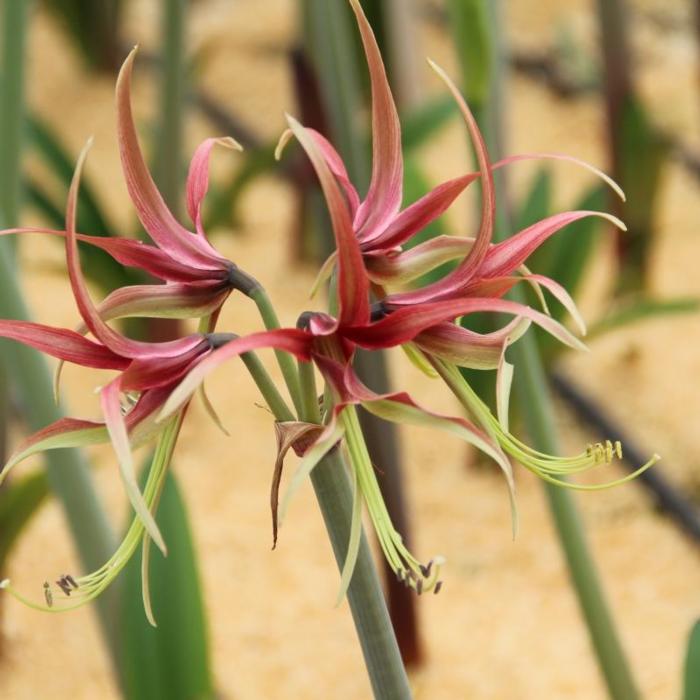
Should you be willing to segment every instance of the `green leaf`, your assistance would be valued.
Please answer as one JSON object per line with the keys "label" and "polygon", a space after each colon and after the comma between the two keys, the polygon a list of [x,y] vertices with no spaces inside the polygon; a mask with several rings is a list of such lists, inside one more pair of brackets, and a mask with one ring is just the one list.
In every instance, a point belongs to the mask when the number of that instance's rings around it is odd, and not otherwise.
{"label": "green leaf", "polygon": [[436,134],[454,117],[458,114],[457,104],[450,94],[442,96],[426,102],[410,112],[401,115],[402,139],[402,146],[406,156],[406,152],[420,147]]}
{"label": "green leaf", "polygon": [[697,621],[693,627],[689,637],[685,661],[684,674],[683,700],[697,700],[700,696],[700,621]]}
{"label": "green leaf", "polygon": [[695,313],[700,310],[700,298],[679,298],[668,300],[642,299],[628,304],[621,308],[613,311],[592,325],[589,329],[588,335],[589,339],[632,323],[654,317],[682,314]]}
{"label": "green leaf", "polygon": [[39,472],[19,479],[15,479],[0,491],[0,571],[4,570],[7,557],[12,547],[32,517],[43,503],[49,494],[49,488],[48,481],[44,472]]}
{"label": "green leaf", "polygon": [[169,553],[166,559],[157,549],[151,553],[150,589],[154,614],[158,627],[149,626],[142,605],[140,556],[133,557],[125,571],[122,638],[124,647],[123,658],[125,696],[130,700],[198,700],[214,697],[205,615],[194,549],[187,514],[174,476],[170,472],[166,478],[158,512],[159,527],[169,546]]}

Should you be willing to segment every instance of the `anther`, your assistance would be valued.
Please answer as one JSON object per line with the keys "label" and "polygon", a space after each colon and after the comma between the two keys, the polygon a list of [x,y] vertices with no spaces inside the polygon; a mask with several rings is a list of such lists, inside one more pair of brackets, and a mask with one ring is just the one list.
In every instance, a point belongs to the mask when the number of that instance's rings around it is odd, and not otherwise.
{"label": "anther", "polygon": [[72,590],[70,585],[64,575],[62,577],[55,581],[56,585],[60,588],[65,595],[69,597]]}
{"label": "anther", "polygon": [[415,590],[416,590],[417,595],[421,595],[423,591],[423,579],[418,579],[416,582]]}
{"label": "anther", "polygon": [[441,581],[437,581],[434,587],[433,592],[436,596],[439,593],[443,585],[443,581],[439,580]]}
{"label": "anther", "polygon": [[71,585],[73,589],[77,589],[80,587],[79,586],[75,580],[71,575],[66,575],[63,577],[66,582]]}
{"label": "anther", "polygon": [[429,578],[430,576],[433,564],[433,560],[430,560],[427,565],[419,565],[420,571],[424,578]]}
{"label": "anther", "polygon": [[49,582],[45,581],[43,585],[44,593],[45,600],[48,607],[53,607],[53,597]]}

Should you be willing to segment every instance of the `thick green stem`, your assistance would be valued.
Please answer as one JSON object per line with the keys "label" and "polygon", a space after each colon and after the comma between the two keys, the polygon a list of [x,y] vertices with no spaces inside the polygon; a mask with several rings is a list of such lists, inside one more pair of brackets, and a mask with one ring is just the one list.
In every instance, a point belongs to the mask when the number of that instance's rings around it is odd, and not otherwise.
{"label": "thick green stem", "polygon": [[[348,600],[375,697],[388,700],[411,698],[411,693],[403,663],[378,576],[366,538],[363,532],[355,566],[347,593]],[[346,557],[350,535],[353,503],[352,490],[345,465],[338,448],[334,448],[312,471],[311,479],[331,542],[338,567],[342,570]],[[302,419],[312,422],[321,422],[313,374],[313,364],[301,362],[299,367],[305,401]]]}
{"label": "thick green stem", "polygon": [[[573,496],[567,489],[545,484],[546,495],[569,570],[588,629],[593,646],[611,698],[615,700],[635,700],[640,697],[614,624],[612,616],[586,540],[584,528]],[[547,381],[534,337],[526,334],[511,350],[516,368],[514,385],[522,416],[535,449],[554,454],[558,451],[554,416],[547,389]]]}
{"label": "thick green stem", "polygon": [[[296,411],[300,413],[302,409],[302,402],[297,371],[293,358],[289,354],[282,351],[276,350],[275,355]],[[266,292],[262,286],[258,286],[248,294],[257,306],[264,325],[267,330],[279,329],[280,325],[278,317]]]}

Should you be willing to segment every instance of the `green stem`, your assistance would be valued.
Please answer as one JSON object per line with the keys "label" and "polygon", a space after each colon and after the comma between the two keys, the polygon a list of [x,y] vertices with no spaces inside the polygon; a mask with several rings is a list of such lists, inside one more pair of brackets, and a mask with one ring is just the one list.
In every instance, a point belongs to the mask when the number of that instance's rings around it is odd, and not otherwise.
{"label": "green stem", "polygon": [[[586,538],[584,527],[573,496],[568,490],[548,484],[544,484],[549,505],[583,614],[586,621],[593,646],[611,698],[615,700],[635,700],[640,697],[615,626]],[[528,334],[511,349],[516,367],[514,386],[522,415],[534,448],[555,455],[558,451],[554,415],[547,388],[547,381],[534,337]]]}
{"label": "green stem", "polygon": [[[276,350],[275,355],[296,411],[300,415],[302,408],[302,402],[299,384],[299,379],[293,358],[283,351]],[[266,330],[272,330],[280,328],[280,322],[265,289],[261,286],[257,286],[248,294],[257,307]]]}
{"label": "green stem", "polygon": [[[398,700],[412,697],[405,670],[378,576],[366,538],[363,532],[355,566],[347,593],[348,600],[375,698]],[[340,571],[345,563],[351,528],[353,501],[351,484],[339,449],[335,448],[312,470],[311,479]],[[320,418],[312,364],[300,362],[300,376],[305,399],[301,419],[312,422],[320,422]]]}
{"label": "green stem", "polygon": [[252,352],[241,354],[241,358],[277,421],[286,422],[295,420],[295,416],[290,409],[266,370],[256,354]]}
{"label": "green stem", "polygon": [[160,122],[158,136],[157,156],[154,162],[154,171],[155,179],[166,202],[177,217],[180,204],[183,128],[185,93],[185,60],[184,39],[186,8],[186,0],[163,0],[162,5],[162,34],[163,46],[161,54],[162,87],[161,96]]}
{"label": "green stem", "polygon": [[[47,477],[52,490],[62,503],[68,524],[85,570],[93,571],[109,559],[116,547],[116,541],[92,481],[89,467],[81,453],[73,448],[46,452]],[[52,381],[47,364],[38,352],[12,342],[2,342],[0,352],[7,366],[12,367],[12,380],[20,390],[24,401],[22,408],[30,429],[37,430],[62,417],[61,409],[54,403]],[[6,247],[0,247],[0,318],[25,319],[29,316],[17,281],[14,262]],[[111,653],[115,668],[119,668],[119,641],[117,637],[119,609],[119,587],[112,587],[97,602],[102,630]]]}

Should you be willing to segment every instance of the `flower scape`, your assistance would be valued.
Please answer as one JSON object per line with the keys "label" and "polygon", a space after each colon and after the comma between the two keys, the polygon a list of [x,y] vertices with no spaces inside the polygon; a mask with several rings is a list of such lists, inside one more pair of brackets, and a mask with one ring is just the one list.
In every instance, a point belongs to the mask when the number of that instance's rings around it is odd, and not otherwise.
{"label": "flower scape", "polygon": [[[0,481],[25,458],[45,450],[111,442],[134,517],[121,545],[101,568],[84,576],[63,575],[54,584],[44,583],[44,601],[36,602],[3,581],[0,586],[30,606],[54,612],[75,608],[97,597],[119,574],[140,545],[143,549],[143,596],[146,616],[154,624],[147,577],[150,542],[167,552],[156,521],[159,496],[192,396],[199,391],[208,410],[216,417],[202,390],[205,378],[231,359],[241,358],[276,419],[279,453],[272,474],[273,543],[291,498],[317,465],[334,450],[343,451],[353,488],[352,520],[338,598],[342,600],[350,583],[360,546],[362,513],[366,509],[384,556],[399,580],[418,593],[441,590],[441,556],[423,562],[407,549],[386,508],[358,419],[357,406],[389,422],[431,427],[454,435],[482,451],[503,472],[516,528],[515,489],[511,459],[546,481],[565,488],[598,489],[628,481],[653,464],[657,456],[626,477],[598,485],[578,484],[567,478],[622,456],[620,444],[607,441],[586,447],[579,455],[563,457],[541,453],[518,439],[508,428],[508,403],[514,367],[506,361],[506,350],[535,324],[572,349],[584,349],[583,342],[548,314],[545,291],[566,308],[583,335],[586,327],[569,293],[551,278],[531,273],[525,265],[529,256],[550,237],[578,219],[597,216],[624,230],[624,224],[612,215],[596,211],[571,211],[550,216],[498,243],[493,242],[496,203],[493,170],[531,157],[567,160],[592,172],[623,197],[617,185],[595,168],[574,158],[555,154],[520,155],[492,163],[475,120],[460,93],[442,68],[430,63],[456,100],[471,140],[479,169],[443,183],[402,210],[403,165],[399,119],[377,44],[358,0],[351,0],[368,64],[372,98],[372,169],[370,185],[363,199],[351,182],[341,157],[324,136],[287,115],[289,129],[282,135],[278,152],[295,138],[313,166],[324,195],[336,248],[320,271],[314,290],[330,281],[329,311],[302,311],[295,327],[282,328],[261,282],[213,249],[202,227],[202,204],[208,188],[209,157],[215,145],[239,149],[233,138],[208,138],[194,153],[187,180],[186,203],[194,231],[182,226],[165,204],[147,168],[139,143],[130,104],[130,82],[137,50],[132,51],[121,68],[116,88],[117,132],[124,177],[139,220],[154,244],[76,232],[76,212],[82,171],[90,142],[78,159],[66,207],[65,230],[9,229],[2,234],[42,233],[65,238],[67,272],[83,325],[75,331],[15,320],[0,320],[0,336],[26,344],[63,361],[118,373],[100,392],[102,422],[64,418],[35,433],[16,450],[0,474]],[[373,352],[398,347],[460,401],[466,417],[439,415],[419,405],[405,392],[378,394],[359,379],[353,363],[357,348]],[[145,271],[162,283],[122,287],[96,305],[87,290],[78,254],[78,242],[103,249],[119,263]],[[480,188],[481,217],[475,236],[440,236],[410,247],[411,239],[450,207],[459,194],[473,183]],[[167,342],[134,341],[109,326],[107,321],[137,316],[199,319],[199,332]],[[216,330],[220,309],[232,295],[237,304],[242,294],[258,306],[263,328],[247,336]],[[496,370],[496,416],[470,386],[460,369]],[[155,452],[143,489],[138,486],[131,449],[155,440]],[[481,335],[460,323],[475,313],[509,317],[498,330]],[[273,348],[287,389],[283,392],[272,382],[254,351]],[[541,311],[503,297],[518,283],[529,284],[543,303]],[[282,498],[278,501],[284,455],[292,447],[302,458]],[[416,287],[417,280],[449,262],[453,267],[436,281]],[[325,385],[317,390],[317,375]]]}

